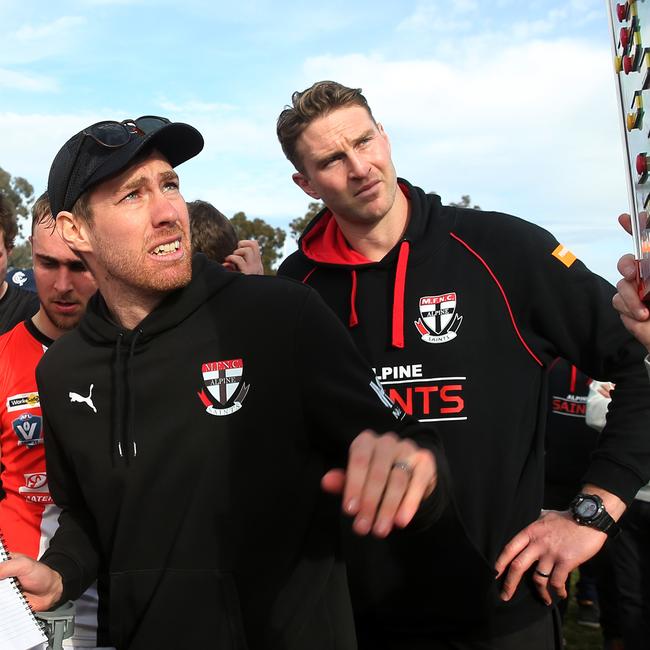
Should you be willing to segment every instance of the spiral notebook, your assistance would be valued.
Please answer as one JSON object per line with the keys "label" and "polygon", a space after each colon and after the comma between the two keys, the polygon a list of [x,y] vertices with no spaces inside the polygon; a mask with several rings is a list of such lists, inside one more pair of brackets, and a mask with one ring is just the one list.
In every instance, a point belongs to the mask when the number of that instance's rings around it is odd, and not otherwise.
{"label": "spiral notebook", "polygon": [[[0,650],[27,650],[47,642],[47,638],[40,624],[35,617],[16,580],[12,578],[0,580]],[[8,556],[4,541],[0,534],[0,562],[7,560]]]}

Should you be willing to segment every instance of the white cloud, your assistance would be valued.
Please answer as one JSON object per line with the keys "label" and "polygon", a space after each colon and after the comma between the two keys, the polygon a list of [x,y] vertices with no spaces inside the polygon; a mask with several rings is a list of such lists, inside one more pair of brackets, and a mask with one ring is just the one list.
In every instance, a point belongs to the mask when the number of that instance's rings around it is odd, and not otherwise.
{"label": "white cloud", "polygon": [[433,32],[442,31],[467,32],[472,24],[467,21],[467,15],[475,12],[479,8],[475,0],[454,0],[451,7],[449,2],[443,3],[429,0],[419,2],[414,11],[397,25],[397,32],[420,31]]}
{"label": "white cloud", "polygon": [[4,88],[32,92],[52,92],[58,90],[58,84],[56,80],[48,77],[26,74],[0,68],[0,88]]}
{"label": "white cloud", "polygon": [[91,7],[96,6],[118,5],[122,6],[143,4],[147,0],[83,0],[83,3]]}
{"label": "white cloud", "polygon": [[166,111],[177,114],[184,113],[200,113],[223,112],[232,112],[238,108],[233,104],[204,102],[199,100],[193,100],[182,103],[178,103],[167,100],[160,100],[160,106]]}
{"label": "white cloud", "polygon": [[444,201],[457,201],[462,194],[469,194],[483,208],[512,212],[554,231],[562,224],[574,226],[562,231],[572,242],[587,248],[586,258],[593,245],[617,234],[616,214],[627,209],[622,152],[616,109],[613,75],[608,42],[599,47],[577,39],[549,41],[535,40],[500,48],[478,47],[464,49],[453,62],[436,58],[390,62],[379,56],[358,55],[317,57],[307,60],[303,67],[305,86],[317,79],[332,78],[351,86],[362,86],[377,119],[384,123],[393,144],[393,155],[399,173],[427,189],[440,192]]}
{"label": "white cloud", "polygon": [[[50,164],[59,149],[67,139],[86,126],[102,118],[92,114],[66,115],[54,115],[42,113],[22,114],[10,112],[0,112],[0,140],[2,144],[3,158],[0,158],[0,166],[14,176],[23,176],[33,185],[37,194],[45,189]],[[10,167],[5,160],[11,160]]]}
{"label": "white cloud", "polygon": [[34,26],[32,25],[24,25],[16,31],[15,36],[17,41],[33,42],[42,40],[42,39],[61,38],[62,34],[85,24],[87,19],[77,16],[64,16],[51,22]]}
{"label": "white cloud", "polygon": [[12,33],[5,33],[0,41],[0,60],[5,67],[26,64],[50,58],[59,54],[76,44],[79,37],[78,34],[86,23],[86,18],[77,16],[63,16],[52,21],[38,24],[24,24]]}

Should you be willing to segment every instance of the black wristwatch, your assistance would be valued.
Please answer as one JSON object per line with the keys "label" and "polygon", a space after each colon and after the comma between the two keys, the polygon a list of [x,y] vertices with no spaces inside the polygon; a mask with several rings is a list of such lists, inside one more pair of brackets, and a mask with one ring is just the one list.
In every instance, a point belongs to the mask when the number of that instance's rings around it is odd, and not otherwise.
{"label": "black wristwatch", "polygon": [[574,520],[581,525],[588,526],[605,533],[611,537],[615,537],[620,533],[620,528],[606,510],[602,500],[598,495],[580,493],[571,502],[569,508]]}

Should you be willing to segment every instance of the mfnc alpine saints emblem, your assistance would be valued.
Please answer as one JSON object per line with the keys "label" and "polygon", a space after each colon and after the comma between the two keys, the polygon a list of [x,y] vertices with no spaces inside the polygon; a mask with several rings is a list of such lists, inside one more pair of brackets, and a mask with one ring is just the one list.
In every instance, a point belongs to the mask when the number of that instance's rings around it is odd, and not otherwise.
{"label": "mfnc alpine saints emblem", "polygon": [[419,307],[421,318],[414,322],[423,341],[434,344],[447,342],[455,338],[462,321],[463,317],[456,313],[457,296],[455,292],[450,292],[442,295],[421,297],[419,301]]}
{"label": "mfnc alpine saints emblem", "polygon": [[211,362],[202,364],[202,374],[205,386],[212,400],[203,389],[198,395],[210,415],[223,416],[231,414],[239,410],[248,392],[250,384],[246,384],[242,381],[244,365],[242,359],[227,360]]}

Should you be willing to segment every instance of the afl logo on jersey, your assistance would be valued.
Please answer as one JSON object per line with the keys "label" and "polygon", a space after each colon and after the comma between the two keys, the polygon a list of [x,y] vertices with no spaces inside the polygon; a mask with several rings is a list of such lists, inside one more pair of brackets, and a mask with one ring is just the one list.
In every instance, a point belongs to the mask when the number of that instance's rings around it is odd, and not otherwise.
{"label": "afl logo on jersey", "polygon": [[201,370],[205,388],[197,394],[206,408],[206,412],[212,415],[219,416],[229,415],[239,410],[247,395],[250,385],[243,382],[244,364],[242,359],[234,359],[203,363]]}
{"label": "afl logo on jersey", "polygon": [[41,417],[28,413],[20,416],[12,422],[12,426],[15,433],[18,438],[18,444],[29,447],[33,447],[43,442],[41,435],[42,427]]}
{"label": "afl logo on jersey", "polygon": [[455,338],[462,321],[463,317],[456,313],[457,295],[454,291],[439,295],[421,297],[419,301],[420,318],[414,323],[424,342],[437,344],[446,342]]}

